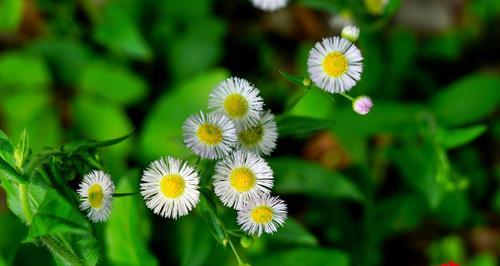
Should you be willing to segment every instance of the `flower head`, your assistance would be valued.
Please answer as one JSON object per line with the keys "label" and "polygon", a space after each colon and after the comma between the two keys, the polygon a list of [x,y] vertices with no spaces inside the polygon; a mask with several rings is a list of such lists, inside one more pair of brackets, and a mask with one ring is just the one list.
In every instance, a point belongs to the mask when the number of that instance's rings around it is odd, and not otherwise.
{"label": "flower head", "polygon": [[268,233],[276,232],[278,227],[283,225],[287,216],[287,207],[283,200],[282,200],[277,197],[273,197],[267,194],[266,196],[249,199],[238,212],[237,222],[241,227],[242,230],[250,234],[260,236],[263,232]]}
{"label": "flower head", "polygon": [[225,206],[232,207],[238,209],[242,207],[244,202],[251,198],[260,197],[269,193],[273,185],[273,174],[271,169],[265,160],[255,154],[241,151],[236,151],[228,157],[216,164],[214,179],[214,189],[215,193],[221,200]]}
{"label": "flower head", "polygon": [[234,77],[225,80],[218,84],[210,94],[209,103],[209,107],[215,111],[224,114],[234,121],[235,125],[238,127],[246,127],[255,125],[258,121],[263,107],[263,100],[259,95],[259,91],[254,86],[244,79]]}
{"label": "flower head", "polygon": [[146,202],[147,207],[151,209],[155,213],[167,218],[175,218],[186,215],[189,211],[195,207],[199,199],[199,193],[198,189],[199,177],[195,169],[180,160],[170,157],[165,157],[153,162],[144,170],[140,186],[142,196]]}
{"label": "flower head", "polygon": [[205,159],[218,159],[223,157],[229,155],[236,140],[236,130],[233,122],[229,118],[222,114],[218,113],[213,113],[205,114],[201,112],[198,114],[193,115],[187,119],[183,126],[185,145],[196,154]]}
{"label": "flower head", "polygon": [[80,196],[81,203],[79,208],[84,211],[88,209],[87,217],[94,222],[103,222],[107,220],[111,212],[111,206],[115,187],[109,175],[103,171],[95,170],[84,176],[83,181],[81,182],[77,191]]}
{"label": "flower head", "polygon": [[341,32],[341,36],[346,39],[352,42],[356,42],[359,36],[360,30],[359,32],[359,28],[353,25],[349,25],[344,27]]}
{"label": "flower head", "polygon": [[327,92],[334,93],[341,93],[351,89],[361,77],[362,67],[362,56],[360,50],[351,42],[343,38],[334,37],[324,39],[316,44],[310,51],[308,61],[308,71],[311,78],[316,85]]}
{"label": "flower head", "polygon": [[288,1],[289,0],[251,0],[254,6],[265,11],[274,11],[281,8],[285,7]]}
{"label": "flower head", "polygon": [[268,155],[275,149],[278,136],[277,126],[273,115],[267,110],[261,117],[257,124],[253,126],[249,127],[245,129],[241,129],[237,130],[237,134],[238,138],[237,147],[243,150],[261,155]]}
{"label": "flower head", "polygon": [[353,110],[357,113],[361,115],[365,115],[369,113],[371,108],[373,107],[373,103],[370,97],[366,96],[360,96],[355,99],[354,100],[352,104]]}

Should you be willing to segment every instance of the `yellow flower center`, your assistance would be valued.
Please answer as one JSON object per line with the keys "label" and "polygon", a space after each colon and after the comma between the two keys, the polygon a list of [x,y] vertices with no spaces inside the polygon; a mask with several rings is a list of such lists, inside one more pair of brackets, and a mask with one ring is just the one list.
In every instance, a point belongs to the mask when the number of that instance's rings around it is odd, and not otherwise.
{"label": "yellow flower center", "polygon": [[174,199],[180,197],[183,193],[185,189],[185,182],[183,178],[179,175],[177,174],[170,174],[163,177],[160,182],[160,189],[163,194],[165,197]]}
{"label": "yellow flower center", "polygon": [[258,125],[254,127],[251,127],[238,133],[238,135],[239,141],[243,144],[247,146],[253,146],[257,144],[262,140],[263,134],[263,129],[262,125]]}
{"label": "yellow flower center", "polygon": [[98,184],[94,184],[90,186],[88,190],[88,195],[87,197],[91,207],[93,208],[97,208],[97,209],[102,207],[104,202],[104,196],[103,191],[100,185]]}
{"label": "yellow flower center", "polygon": [[254,208],[251,212],[251,217],[253,221],[254,222],[258,224],[266,224],[272,221],[273,217],[273,210],[268,206],[261,206]]}
{"label": "yellow flower center", "polygon": [[220,128],[216,126],[209,124],[203,124],[198,128],[197,133],[198,138],[205,144],[214,145],[215,145],[219,144],[222,140],[222,132]]}
{"label": "yellow flower center", "polygon": [[256,180],[255,176],[251,170],[245,167],[239,167],[241,168],[236,168],[232,170],[229,177],[231,186],[237,191],[240,192],[246,192],[253,188],[255,184]]}
{"label": "yellow flower center", "polygon": [[247,112],[248,108],[248,102],[242,95],[235,93],[227,96],[224,101],[224,107],[228,115],[232,118],[240,118],[244,116]]}
{"label": "yellow flower center", "polygon": [[324,70],[329,76],[334,77],[339,77],[347,72],[348,64],[347,58],[340,52],[332,52],[327,55],[323,61],[322,66]]}

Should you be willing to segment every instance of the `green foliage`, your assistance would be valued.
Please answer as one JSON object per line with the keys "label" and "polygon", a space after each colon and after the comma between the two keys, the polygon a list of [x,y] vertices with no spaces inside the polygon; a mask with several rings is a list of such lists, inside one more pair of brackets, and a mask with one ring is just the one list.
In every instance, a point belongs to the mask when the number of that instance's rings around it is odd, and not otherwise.
{"label": "green foliage", "polygon": [[316,164],[292,158],[281,157],[283,158],[271,158],[269,162],[276,175],[275,186],[276,191],[281,194],[306,194],[313,197],[340,198],[344,198],[359,201],[363,201],[363,195],[355,185],[346,177],[339,173],[329,171]]}
{"label": "green foliage", "polygon": [[[113,203],[113,211],[111,216],[106,225],[106,229],[105,233],[108,257],[110,262],[115,265],[158,265],[158,262],[148,249],[147,242],[151,234],[149,220],[145,209],[141,199],[137,197],[128,197],[124,198],[116,198]],[[134,171],[120,181],[116,191],[133,191],[137,190],[136,186],[138,182],[137,177],[139,173]]]}
{"label": "green foliage", "polygon": [[15,32],[19,26],[22,19],[23,10],[24,6],[24,2],[15,0],[2,0],[0,3],[0,33]]}
{"label": "green foliage", "polygon": [[80,87],[83,93],[100,96],[109,101],[124,105],[132,104],[141,101],[146,96],[147,90],[147,86],[143,80],[127,70],[119,66],[103,62],[95,62],[86,66],[83,70],[79,84]]}
{"label": "green foliage", "polygon": [[444,125],[457,126],[478,121],[480,119],[492,113],[498,106],[500,102],[500,90],[497,89],[500,85],[500,79],[494,75],[474,74],[457,81],[435,95],[432,101],[432,107],[438,118]]}
{"label": "green foliage", "polygon": [[346,266],[351,265],[348,256],[344,253],[340,251],[335,250],[319,249],[311,249],[299,248],[280,252],[270,255],[263,259],[258,261],[255,265],[262,266],[272,265],[301,266],[312,265],[339,266]]}
{"label": "green foliage", "polygon": [[171,89],[159,98],[146,118],[144,128],[141,134],[140,144],[141,150],[141,155],[144,161],[153,160],[165,154],[178,157],[186,157],[189,153],[182,140],[182,126],[186,119],[192,114],[201,110],[206,110],[207,106],[208,96],[213,87],[228,76],[227,72],[223,70],[213,70],[178,85]]}

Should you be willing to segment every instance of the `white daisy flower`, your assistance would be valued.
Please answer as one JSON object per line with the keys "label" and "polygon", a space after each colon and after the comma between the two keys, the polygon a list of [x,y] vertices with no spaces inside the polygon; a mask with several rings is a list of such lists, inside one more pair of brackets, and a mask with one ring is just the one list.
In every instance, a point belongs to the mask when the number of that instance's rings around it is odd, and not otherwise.
{"label": "white daisy flower", "polygon": [[362,69],[362,62],[363,58],[359,49],[352,43],[345,39],[337,37],[323,39],[313,47],[310,52],[308,60],[308,71],[311,78],[316,85],[327,92],[334,93],[342,93],[351,89],[361,77]]}
{"label": "white daisy flower", "polygon": [[278,132],[276,123],[273,116],[270,111],[266,111],[255,126],[250,127],[246,129],[242,129],[238,130],[237,135],[238,137],[237,148],[254,153],[261,155],[268,155],[275,149],[278,136]]}
{"label": "white daisy flower", "polygon": [[191,210],[195,207],[199,200],[199,193],[198,189],[199,177],[195,169],[180,160],[170,157],[161,158],[153,162],[144,170],[140,185],[141,193],[145,200],[147,207],[151,209],[155,213],[167,218],[172,218],[176,219],[187,214]]}
{"label": "white daisy flower", "polygon": [[216,164],[214,179],[214,192],[221,200],[225,206],[232,207],[236,209],[241,208],[244,202],[251,198],[263,196],[270,193],[273,183],[273,174],[271,169],[265,160],[255,154],[241,151],[236,151],[228,157]]}
{"label": "white daisy flower", "polygon": [[282,200],[277,197],[268,196],[249,199],[244,205],[242,209],[238,210],[237,222],[241,227],[242,230],[252,235],[260,236],[263,232],[268,233],[272,233],[276,232],[278,227],[283,225],[287,216],[287,207],[283,200]]}
{"label": "white daisy flower", "polygon": [[187,119],[183,126],[185,145],[196,154],[205,159],[218,159],[228,155],[232,150],[232,148],[236,141],[236,131],[234,123],[229,118],[223,114],[217,113],[213,113],[205,114],[201,112],[198,114],[193,115]]}
{"label": "white daisy flower", "polygon": [[259,94],[259,90],[256,88],[246,80],[234,77],[227,79],[218,84],[210,94],[209,103],[209,108],[217,112],[227,115],[230,119],[234,121],[237,127],[246,127],[254,125],[258,122],[263,106],[263,101]]}
{"label": "white daisy flower", "polygon": [[352,42],[356,42],[359,36],[360,31],[358,27],[353,25],[349,25],[344,27],[341,32],[341,36],[346,39]]}
{"label": "white daisy flower", "polygon": [[84,211],[88,210],[87,217],[93,222],[103,222],[107,220],[111,212],[111,208],[115,187],[109,175],[102,171],[94,170],[84,176],[83,180],[79,185],[77,192],[80,196],[81,203],[80,204],[80,209]]}
{"label": "white daisy flower", "polygon": [[262,10],[267,11],[274,11],[281,8],[285,7],[287,4],[288,0],[251,0],[254,6]]}

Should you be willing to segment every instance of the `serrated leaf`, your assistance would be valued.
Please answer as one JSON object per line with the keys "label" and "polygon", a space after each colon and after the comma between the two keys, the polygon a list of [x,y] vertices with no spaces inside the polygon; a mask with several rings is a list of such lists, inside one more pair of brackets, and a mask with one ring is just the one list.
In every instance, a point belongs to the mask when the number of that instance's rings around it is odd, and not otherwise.
{"label": "serrated leaf", "polygon": [[65,233],[74,234],[84,234],[91,230],[90,224],[88,222],[76,208],[54,190],[49,188],[46,193],[44,198],[37,209],[32,221],[28,237],[30,239],[34,239],[38,237],[49,235]]}
{"label": "serrated leaf", "polygon": [[315,197],[338,198],[344,198],[358,201],[362,201],[364,197],[360,190],[345,176],[337,172],[332,171],[322,167],[321,165],[290,157],[269,158],[269,163],[275,174],[275,181],[274,188],[277,194],[304,194]]}
{"label": "serrated leaf", "polygon": [[23,183],[27,183],[28,181],[27,177],[24,176],[20,174],[10,165],[4,159],[0,158],[0,175],[4,178],[9,179],[7,180]]}
{"label": "serrated leaf", "polygon": [[477,125],[465,128],[453,129],[452,130],[448,129],[443,129],[439,130],[436,137],[439,143],[443,148],[450,149],[462,146],[467,144],[473,141],[477,138],[481,136],[487,129],[485,125]]}

